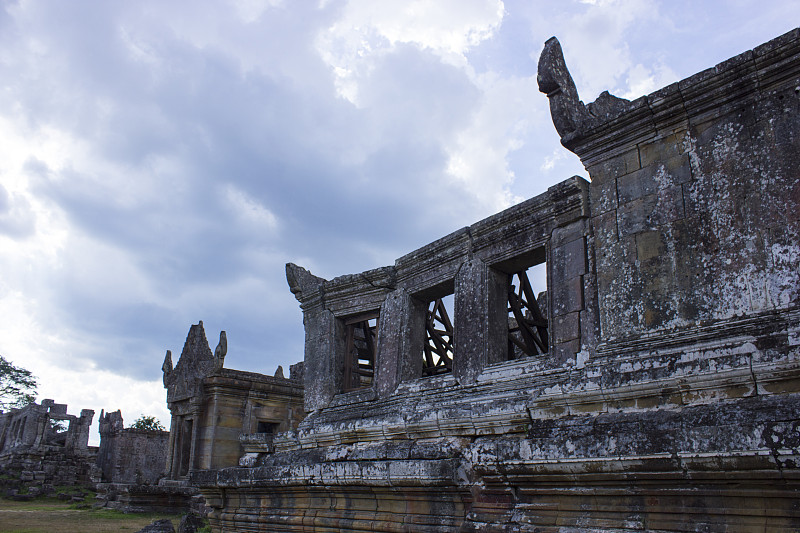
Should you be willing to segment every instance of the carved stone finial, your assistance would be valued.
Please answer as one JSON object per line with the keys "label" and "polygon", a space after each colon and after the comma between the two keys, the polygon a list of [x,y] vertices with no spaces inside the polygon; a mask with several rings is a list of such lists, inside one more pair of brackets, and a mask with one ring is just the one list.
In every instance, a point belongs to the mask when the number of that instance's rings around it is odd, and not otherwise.
{"label": "carved stone finial", "polygon": [[539,90],[547,95],[549,100],[552,119],[555,127],[562,139],[580,130],[589,117],[589,113],[583,103],[579,98],[575,84],[567,68],[559,41],[554,36],[546,41],[539,60],[537,79]]}
{"label": "carved stone finial", "polygon": [[168,379],[170,374],[173,370],[173,365],[171,357],[171,350],[167,350],[164,361],[162,365],[162,371],[163,375],[162,378],[165,389],[168,385]]}
{"label": "carved stone finial", "polygon": [[214,364],[215,370],[220,370],[223,366],[225,357],[227,353],[227,340],[226,333],[224,330],[220,332],[220,337],[219,342],[215,350],[214,355]]}
{"label": "carved stone finial", "polygon": [[325,280],[325,279],[315,276],[304,268],[292,263],[286,263],[286,277],[291,291],[299,300],[303,292],[307,296],[314,292],[318,292]]}
{"label": "carved stone finial", "polygon": [[279,365],[276,370],[274,377],[279,378],[285,378],[283,369],[282,365]]}

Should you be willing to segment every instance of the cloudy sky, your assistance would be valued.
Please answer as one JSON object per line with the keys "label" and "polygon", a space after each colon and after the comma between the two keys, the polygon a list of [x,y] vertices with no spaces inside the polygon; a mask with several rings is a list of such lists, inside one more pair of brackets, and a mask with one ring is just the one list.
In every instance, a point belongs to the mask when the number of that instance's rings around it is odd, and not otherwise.
{"label": "cloudy sky", "polygon": [[391,264],[396,257],[535,194],[574,174],[587,175],[576,157],[561,147],[535,80],[538,56],[547,37],[557,35],[584,102],[592,101],[603,89],[631,99],[683,78],[788,31],[800,20],[800,3],[795,1],[599,0],[234,0],[213,2],[0,0],[0,354],[39,376],[39,397],[70,404],[70,413],[121,409],[128,424],[144,412],[169,423],[160,369],[166,348],[179,355],[190,324],[203,320],[213,350],[221,328],[228,334],[227,367],[269,373],[302,359],[302,315],[285,282],[284,263],[295,262],[326,278]]}

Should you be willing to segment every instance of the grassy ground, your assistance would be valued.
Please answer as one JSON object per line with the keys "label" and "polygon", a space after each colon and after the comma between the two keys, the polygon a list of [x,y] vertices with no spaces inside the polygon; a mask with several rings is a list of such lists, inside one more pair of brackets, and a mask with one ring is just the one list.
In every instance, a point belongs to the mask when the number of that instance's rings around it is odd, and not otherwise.
{"label": "grassy ground", "polygon": [[43,499],[21,502],[0,499],[0,533],[90,533],[135,532],[157,519],[166,518],[171,519],[176,529],[180,520],[180,515],[130,514],[126,514],[116,511],[104,509],[75,509],[73,505],[56,499]]}

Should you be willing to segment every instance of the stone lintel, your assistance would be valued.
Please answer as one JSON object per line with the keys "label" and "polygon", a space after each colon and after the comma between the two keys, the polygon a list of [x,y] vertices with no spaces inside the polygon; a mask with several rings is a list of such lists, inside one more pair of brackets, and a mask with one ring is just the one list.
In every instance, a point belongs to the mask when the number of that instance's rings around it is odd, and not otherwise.
{"label": "stone lintel", "polygon": [[512,273],[544,260],[540,251],[549,238],[554,224],[554,205],[548,193],[544,193],[473,224],[469,229],[472,239],[472,254],[484,262],[508,273]]}
{"label": "stone lintel", "polygon": [[243,395],[261,395],[265,397],[280,396],[288,396],[293,397],[302,394],[302,384],[295,381],[249,372],[240,371],[224,368],[222,372],[206,377],[203,381],[204,390],[208,393],[212,393],[216,390],[223,390],[228,394],[235,391]]}
{"label": "stone lintel", "polygon": [[390,266],[371,270],[356,274],[346,275],[337,277],[323,283],[324,305],[338,317],[350,316],[378,309],[386,297],[396,286],[396,269]]}
{"label": "stone lintel", "polygon": [[427,245],[397,259],[395,263],[397,274],[397,287],[404,289],[422,300],[429,300],[449,294],[453,289],[453,280],[460,265],[469,254],[471,249],[471,238],[468,228],[462,228]]}

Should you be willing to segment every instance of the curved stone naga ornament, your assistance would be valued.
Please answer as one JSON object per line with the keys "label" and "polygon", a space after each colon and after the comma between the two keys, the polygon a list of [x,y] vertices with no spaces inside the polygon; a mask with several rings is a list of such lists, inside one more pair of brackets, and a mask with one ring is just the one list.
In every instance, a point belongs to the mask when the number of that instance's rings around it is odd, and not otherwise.
{"label": "curved stone naga ornament", "polygon": [[218,371],[223,368],[224,363],[224,359],[227,353],[227,340],[226,333],[224,330],[220,332],[220,337],[219,342],[215,350],[214,355],[214,370]]}
{"label": "curved stone naga ornament", "polygon": [[292,263],[286,263],[286,279],[292,293],[298,300],[309,299],[317,295],[321,294],[322,286],[326,280],[312,274],[304,268]]}
{"label": "curved stone naga ornament", "polygon": [[564,146],[574,152],[579,139],[600,126],[632,109],[636,104],[615,96],[604,90],[595,101],[586,105],[580,100],[576,86],[567,68],[559,41],[554,36],[546,41],[539,60],[537,78],[539,90],[548,96],[552,120]]}
{"label": "curved stone naga ornament", "polygon": [[170,380],[170,375],[173,370],[173,365],[171,355],[171,350],[167,350],[164,361],[162,365],[162,372],[163,374],[162,378],[165,389],[169,386]]}
{"label": "curved stone naga ornament", "polygon": [[581,130],[590,117],[588,110],[579,98],[576,86],[567,68],[559,41],[554,36],[546,41],[539,60],[537,78],[539,90],[548,96],[553,123],[563,142],[576,132]]}

